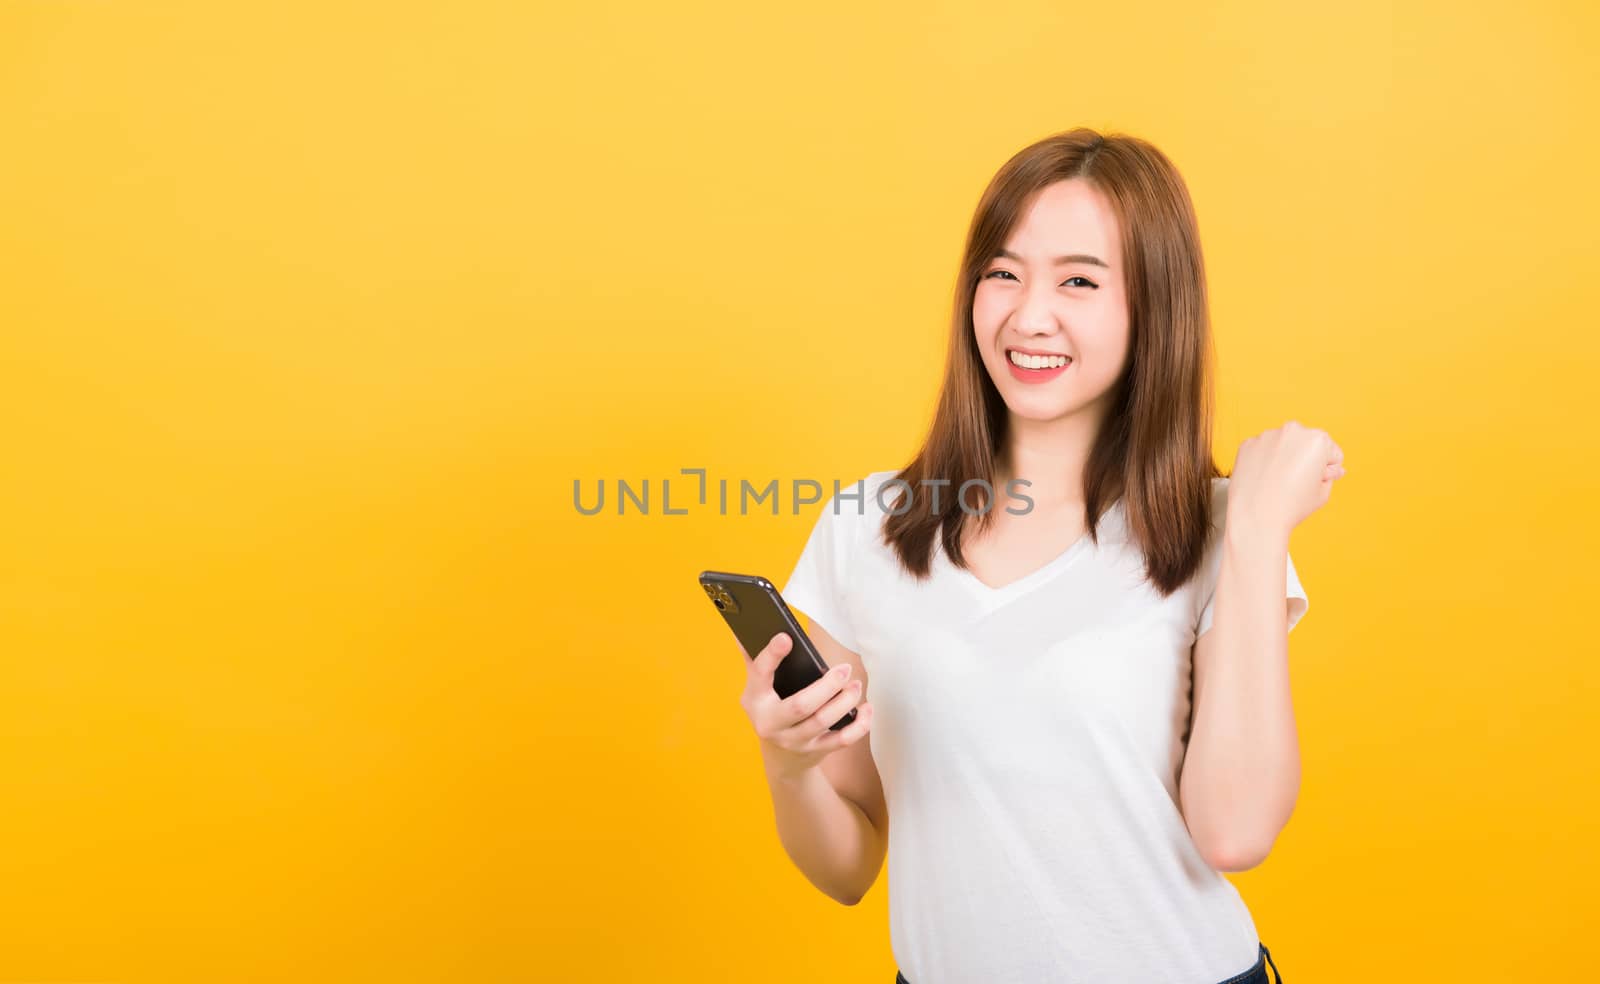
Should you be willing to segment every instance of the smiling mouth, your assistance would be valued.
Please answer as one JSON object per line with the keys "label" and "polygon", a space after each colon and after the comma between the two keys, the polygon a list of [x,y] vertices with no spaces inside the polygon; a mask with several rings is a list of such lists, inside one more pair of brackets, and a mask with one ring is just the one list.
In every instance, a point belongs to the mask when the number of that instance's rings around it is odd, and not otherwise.
{"label": "smiling mouth", "polygon": [[1007,350],[1007,358],[1012,365],[1018,368],[1037,371],[1054,369],[1064,367],[1072,361],[1069,357],[1061,355],[1032,355],[1012,350]]}

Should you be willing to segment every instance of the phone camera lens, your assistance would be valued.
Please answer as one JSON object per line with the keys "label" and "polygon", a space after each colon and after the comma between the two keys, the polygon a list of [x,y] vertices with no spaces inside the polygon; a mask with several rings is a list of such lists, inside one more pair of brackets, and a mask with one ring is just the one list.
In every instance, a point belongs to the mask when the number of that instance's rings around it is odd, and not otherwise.
{"label": "phone camera lens", "polygon": [[721,598],[715,598],[713,599],[715,607],[719,610],[725,610],[726,606],[724,602]]}

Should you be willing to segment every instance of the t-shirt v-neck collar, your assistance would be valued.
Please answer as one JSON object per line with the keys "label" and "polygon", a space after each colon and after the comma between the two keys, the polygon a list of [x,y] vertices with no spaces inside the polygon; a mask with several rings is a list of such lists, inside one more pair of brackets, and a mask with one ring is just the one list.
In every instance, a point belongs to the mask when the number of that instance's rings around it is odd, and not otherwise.
{"label": "t-shirt v-neck collar", "polygon": [[[1048,581],[1076,562],[1095,543],[1086,529],[1083,534],[1061,553],[1033,571],[998,587],[988,585],[967,569],[955,565],[942,548],[936,550],[937,562],[942,563],[950,576],[960,582],[986,613],[993,611]],[[1103,541],[1110,532],[1121,506],[1120,499],[1101,516],[1099,534]]]}
{"label": "t-shirt v-neck collar", "polygon": [[988,608],[996,608],[1046,581],[1074,561],[1090,541],[1090,534],[1086,531],[1071,546],[1039,568],[999,587],[991,587],[980,580],[977,575],[956,564],[940,549],[939,558],[952,576],[966,586],[978,601]]}

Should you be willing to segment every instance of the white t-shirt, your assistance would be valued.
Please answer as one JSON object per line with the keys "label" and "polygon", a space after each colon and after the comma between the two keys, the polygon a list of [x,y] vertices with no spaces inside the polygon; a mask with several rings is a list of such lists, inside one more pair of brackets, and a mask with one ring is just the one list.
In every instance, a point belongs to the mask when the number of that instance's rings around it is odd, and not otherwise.
{"label": "white t-shirt", "polygon": [[[878,533],[902,486],[880,489],[896,472],[876,472],[826,501],[783,593],[785,598],[861,658],[870,680],[872,754],[883,782],[889,813],[888,882],[892,949],[900,970],[913,984],[983,984],[1122,981],[1210,984],[1250,969],[1258,959],[1258,935],[1250,913],[1232,884],[1202,859],[1180,814],[1177,783],[1190,719],[1192,644],[1211,622],[1228,478],[1213,479],[1213,528],[1204,566],[1186,586],[1165,599],[1143,579],[1143,557],[1128,541],[1121,501],[1100,519],[1098,547],[1086,535],[1044,567],[1000,589],[990,588],[936,550],[931,579],[920,583],[905,572]],[[1309,603],[1290,559],[1285,580],[1290,628],[1303,616]]]}

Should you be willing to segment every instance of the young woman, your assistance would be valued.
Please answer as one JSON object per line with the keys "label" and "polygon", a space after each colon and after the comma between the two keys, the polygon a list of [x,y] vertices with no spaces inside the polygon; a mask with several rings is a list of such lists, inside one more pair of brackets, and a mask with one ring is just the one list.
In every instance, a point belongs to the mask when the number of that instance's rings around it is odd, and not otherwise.
{"label": "young woman", "polygon": [[[1287,547],[1292,528],[1326,503],[1343,454],[1327,433],[1292,422],[1243,442],[1230,477],[1221,476],[1211,454],[1210,334],[1202,256],[1190,195],[1170,160],[1144,140],[1078,128],[1030,145],[999,170],[980,201],[965,244],[942,392],[929,436],[909,465],[835,488],[782,592],[809,620],[810,634],[833,671],[808,689],[779,700],[771,679],[791,640],[780,634],[751,661],[742,703],[759,737],[782,845],[805,876],[830,897],[854,905],[874,882],[888,852],[891,939],[901,982],[955,984],[1022,982],[1265,982],[1269,955],[1239,894],[1221,873],[1259,865],[1291,813],[1299,786],[1299,757],[1287,667],[1287,634],[1309,607]],[[858,719],[837,733],[827,728],[853,706]]]}

